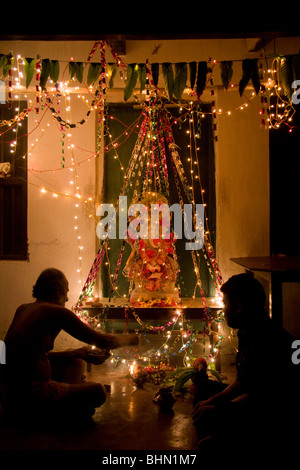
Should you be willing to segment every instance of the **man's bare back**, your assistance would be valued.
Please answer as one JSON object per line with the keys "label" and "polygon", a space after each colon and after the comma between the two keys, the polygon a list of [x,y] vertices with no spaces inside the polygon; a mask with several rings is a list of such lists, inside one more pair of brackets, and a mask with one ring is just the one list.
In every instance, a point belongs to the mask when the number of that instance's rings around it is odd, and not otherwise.
{"label": "man's bare back", "polygon": [[[10,402],[15,392],[15,400],[19,393],[19,398],[30,396],[40,402],[44,399],[46,403],[60,402],[62,400],[65,406],[68,401],[72,405],[80,408],[81,400],[85,401],[89,408],[94,408],[101,405],[105,401],[106,392],[102,384],[82,383],[77,385],[59,384],[53,380],[51,368],[51,356],[57,335],[63,330],[81,342],[108,350],[130,345],[138,345],[138,336],[134,334],[130,335],[114,335],[99,333],[80,320],[75,313],[64,307],[67,298],[68,284],[62,273],[52,270],[57,277],[58,291],[59,295],[53,297],[53,301],[38,298],[35,302],[21,305],[16,311],[12,322],[5,337],[6,355],[5,375],[2,384],[6,385],[10,394]],[[56,353],[56,361],[58,357],[78,358],[85,359],[84,347],[73,351]]]}

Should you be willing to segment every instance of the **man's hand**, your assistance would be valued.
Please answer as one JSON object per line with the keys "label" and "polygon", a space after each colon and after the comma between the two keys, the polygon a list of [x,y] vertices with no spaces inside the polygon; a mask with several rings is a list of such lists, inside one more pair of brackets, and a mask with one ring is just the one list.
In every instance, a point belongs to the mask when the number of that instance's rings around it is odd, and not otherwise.
{"label": "man's hand", "polygon": [[110,352],[108,351],[100,351],[96,349],[91,349],[91,348],[87,346],[87,347],[78,348],[76,351],[76,357],[77,357],[86,361],[87,362],[95,365],[104,363],[110,356]]}
{"label": "man's hand", "polygon": [[129,346],[137,346],[139,341],[139,338],[137,334],[130,334],[122,335],[124,334],[116,335],[118,334],[114,334],[112,335],[106,335],[105,338],[106,347],[109,349],[115,349],[120,347]]}
{"label": "man's hand", "polygon": [[214,414],[216,409],[215,405],[209,403],[211,403],[210,399],[205,401],[203,401],[196,404],[193,410],[192,416],[194,423],[197,423],[200,419],[201,418],[205,416],[206,418]]}

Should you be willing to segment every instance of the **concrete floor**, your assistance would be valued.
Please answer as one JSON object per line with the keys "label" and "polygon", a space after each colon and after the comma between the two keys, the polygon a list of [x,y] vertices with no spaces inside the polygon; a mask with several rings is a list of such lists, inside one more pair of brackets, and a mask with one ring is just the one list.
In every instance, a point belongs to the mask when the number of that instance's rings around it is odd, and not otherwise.
{"label": "concrete floor", "polygon": [[[189,392],[176,396],[176,401],[171,412],[162,412],[153,399],[160,386],[147,381],[142,388],[138,388],[131,379],[126,377],[129,367],[122,364],[116,367],[108,361],[100,366],[92,366],[92,370],[87,373],[87,381],[96,381],[111,385],[111,390],[104,404],[96,410],[91,423],[81,423],[47,429],[47,426],[38,427],[30,426],[30,423],[12,424],[0,424],[0,450],[123,450],[196,450],[197,438],[191,417],[193,396]],[[234,371],[234,355],[229,354],[223,360],[225,382],[231,381],[231,375]]]}

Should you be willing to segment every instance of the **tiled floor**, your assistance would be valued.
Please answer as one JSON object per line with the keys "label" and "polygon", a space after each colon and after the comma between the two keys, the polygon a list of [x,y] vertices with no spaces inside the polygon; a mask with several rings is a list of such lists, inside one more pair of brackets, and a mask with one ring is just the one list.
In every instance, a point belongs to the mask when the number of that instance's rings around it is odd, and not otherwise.
{"label": "tiled floor", "polygon": [[[108,361],[100,366],[93,366],[91,371],[87,373],[87,381],[98,381],[111,385],[111,390],[105,402],[96,412],[91,423],[67,425],[49,429],[46,426],[35,428],[28,423],[0,425],[0,450],[24,449],[29,450],[168,450],[192,450],[196,448],[197,438],[191,417],[193,396],[188,392],[175,397],[176,401],[171,412],[167,413],[161,411],[153,399],[159,387],[151,382],[146,382],[142,388],[138,388],[131,379],[126,377],[128,373],[128,366],[121,364],[117,368]],[[224,374],[230,380],[230,375],[234,367],[232,363],[234,356],[229,355],[224,361]]]}

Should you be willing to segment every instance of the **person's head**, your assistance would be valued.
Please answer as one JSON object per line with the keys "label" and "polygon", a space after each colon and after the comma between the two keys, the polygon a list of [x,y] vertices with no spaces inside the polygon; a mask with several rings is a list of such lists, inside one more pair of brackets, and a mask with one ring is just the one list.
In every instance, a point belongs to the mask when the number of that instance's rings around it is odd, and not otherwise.
{"label": "person's head", "polygon": [[69,289],[68,282],[64,274],[60,270],[53,268],[48,268],[42,271],[33,287],[33,291],[32,293],[33,297],[40,301],[54,303],[59,305],[64,306],[68,299],[67,294]]}
{"label": "person's head", "polygon": [[251,274],[239,274],[231,277],[222,285],[221,290],[223,294],[224,308],[224,313],[226,321],[229,327],[234,328],[240,328],[251,323],[255,323],[260,319],[255,316],[260,314],[264,311],[266,300],[266,296],[263,286]]}

